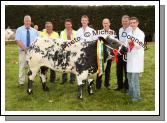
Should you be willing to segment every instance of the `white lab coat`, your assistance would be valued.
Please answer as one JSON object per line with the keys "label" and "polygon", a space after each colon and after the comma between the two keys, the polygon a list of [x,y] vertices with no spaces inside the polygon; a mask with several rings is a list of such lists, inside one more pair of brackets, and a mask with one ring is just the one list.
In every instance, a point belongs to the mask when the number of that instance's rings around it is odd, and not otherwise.
{"label": "white lab coat", "polygon": [[95,32],[95,30],[94,29],[89,27],[88,25],[84,31],[83,27],[79,28],[76,33],[76,35],[77,39],[81,39],[78,41],[83,42],[87,42],[92,41],[97,39],[97,35],[94,34],[93,31]]}
{"label": "white lab coat", "polygon": [[[138,44],[140,43],[135,42],[135,46],[134,47],[131,51],[132,52],[128,51],[127,56],[127,72],[132,73],[140,73],[144,71],[144,49],[143,47]],[[131,33],[127,34],[132,36],[136,39],[137,39],[144,44],[144,40],[145,36],[144,32],[142,31],[138,28],[135,28],[137,29],[131,31]]]}

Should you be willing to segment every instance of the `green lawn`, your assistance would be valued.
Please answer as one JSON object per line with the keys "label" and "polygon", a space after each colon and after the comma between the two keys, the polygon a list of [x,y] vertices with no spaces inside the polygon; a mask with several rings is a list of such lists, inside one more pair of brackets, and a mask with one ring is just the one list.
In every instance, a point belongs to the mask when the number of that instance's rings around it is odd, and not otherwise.
{"label": "green lawn", "polygon": [[145,70],[140,79],[141,87],[141,96],[143,100],[139,102],[132,102],[130,97],[126,95],[123,91],[121,92],[116,92],[113,90],[116,86],[116,63],[114,62],[111,67],[111,78],[110,82],[111,86],[111,90],[107,90],[104,86],[99,90],[94,89],[94,95],[89,96],[87,92],[87,86],[84,87],[83,95],[84,99],[79,101],[77,98],[77,83],[73,84],[73,85],[68,82],[63,85],[60,85],[61,79],[61,73],[57,73],[57,83],[53,84],[48,81],[47,84],[51,90],[48,92],[43,92],[40,81],[39,76],[36,77],[34,84],[34,91],[33,95],[27,95],[26,91],[27,87],[27,81],[25,86],[21,88],[17,87],[18,85],[18,47],[14,44],[6,44],[5,54],[6,58],[5,59],[6,64],[5,65],[5,90],[6,88],[5,97],[5,107],[6,111],[155,111],[155,99],[154,101],[155,94],[155,90],[154,86],[155,82],[155,63],[154,48],[154,44],[152,43],[148,45],[149,49],[145,51]]}

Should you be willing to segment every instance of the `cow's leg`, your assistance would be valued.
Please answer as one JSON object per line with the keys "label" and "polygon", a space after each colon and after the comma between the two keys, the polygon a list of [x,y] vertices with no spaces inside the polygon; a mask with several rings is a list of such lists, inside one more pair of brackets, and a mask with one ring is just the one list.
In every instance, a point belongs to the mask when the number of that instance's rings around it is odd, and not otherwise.
{"label": "cow's leg", "polygon": [[49,91],[49,89],[46,84],[46,75],[48,68],[46,67],[41,67],[40,70],[40,76],[42,84],[43,91]]}
{"label": "cow's leg", "polygon": [[29,95],[32,94],[33,85],[33,81],[39,69],[37,68],[32,68],[34,69],[30,69],[28,73],[28,87],[27,92]]}
{"label": "cow's leg", "polygon": [[81,84],[78,84],[78,93],[77,97],[80,99],[83,99],[83,89],[82,91],[83,85],[82,80],[78,79],[78,76],[77,78],[77,82]]}
{"label": "cow's leg", "polygon": [[78,88],[78,97],[79,99],[83,99],[83,92],[82,87],[83,89],[83,82],[82,84],[83,80],[86,80],[88,76],[88,71],[84,71],[80,74],[77,74],[77,78]]}
{"label": "cow's leg", "polygon": [[93,81],[95,80],[91,79],[88,79],[88,88],[87,88],[89,95],[92,95],[93,93]]}

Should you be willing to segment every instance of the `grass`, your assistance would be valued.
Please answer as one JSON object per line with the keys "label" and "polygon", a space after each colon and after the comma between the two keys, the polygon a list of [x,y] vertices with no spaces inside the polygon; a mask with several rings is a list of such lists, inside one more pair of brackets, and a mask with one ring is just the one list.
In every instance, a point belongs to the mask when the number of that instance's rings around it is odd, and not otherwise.
{"label": "grass", "polygon": [[[18,85],[18,47],[14,44],[6,44],[5,51],[5,90],[5,107],[6,111],[155,111],[155,99],[154,101],[155,94],[155,68],[154,43],[150,43],[152,44],[148,44],[148,50],[145,51],[145,67],[144,72],[140,78],[141,90],[141,96],[143,100],[139,102],[132,102],[131,97],[127,96],[124,92],[115,92],[113,89],[117,87],[116,80],[116,64],[114,61],[111,67],[111,78],[110,82],[111,86],[111,90],[107,90],[102,84],[102,88],[99,90],[94,89],[94,95],[89,96],[87,92],[87,88],[85,85],[83,92],[83,97],[84,97],[83,101],[77,99],[77,83],[71,84],[68,82],[63,85],[60,85],[61,79],[61,72],[57,73],[57,77],[56,84],[51,83],[47,79],[47,84],[50,89],[50,92],[43,92],[40,81],[39,77],[37,76],[34,83],[34,91],[33,95],[28,96],[26,92],[27,86],[27,80],[25,86],[21,88],[17,87]],[[49,73],[48,76],[49,79]]]}

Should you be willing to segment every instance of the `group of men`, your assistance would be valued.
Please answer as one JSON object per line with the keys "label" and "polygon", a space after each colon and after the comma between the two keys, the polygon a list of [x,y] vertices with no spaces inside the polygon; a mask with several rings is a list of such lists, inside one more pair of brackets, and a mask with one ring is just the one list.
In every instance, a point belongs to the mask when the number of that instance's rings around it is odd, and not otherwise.
{"label": "group of men", "polygon": [[[122,26],[119,30],[119,40],[123,42],[129,49],[128,53],[127,54],[127,63],[123,55],[118,56],[117,71],[116,70],[117,76],[117,81],[118,87],[114,90],[120,90],[125,89],[128,95],[133,96],[132,101],[137,101],[141,99],[140,95],[139,74],[141,72],[143,72],[144,58],[144,49],[139,44],[128,38],[127,39],[127,34],[128,34],[134,37],[140,41],[144,43],[144,33],[138,28],[139,20],[135,17],[131,17],[131,19],[128,15],[124,15],[122,18]],[[82,27],[75,31],[72,26],[73,24],[71,19],[66,19],[64,22],[65,29],[60,32],[60,37],[57,32],[53,31],[53,23],[49,21],[48,20],[45,24],[45,28],[43,31],[39,32],[37,30],[37,26],[33,28],[31,26],[31,18],[28,14],[24,18],[24,25],[20,27],[16,30],[16,41],[19,47],[19,86],[20,86],[24,85],[25,79],[25,70],[26,62],[25,58],[27,50],[27,49],[32,41],[33,42],[37,37],[45,37],[49,38],[56,39],[60,38],[67,41],[72,40],[79,37],[80,41],[83,42],[92,41],[96,39],[94,35],[93,31],[95,31],[94,29],[88,26],[89,22],[89,19],[87,15],[82,15],[81,20]],[[105,79],[104,86],[108,89],[110,89],[110,72],[112,61],[114,59],[110,59],[107,61],[107,65],[105,71]],[[113,35],[111,36],[116,36],[116,34],[114,30],[110,29],[111,24],[109,19],[108,18],[104,18],[102,22],[103,29],[101,31],[109,32],[108,34]],[[56,72],[52,70],[50,70],[50,82],[55,83],[56,81]],[[102,76],[97,76],[96,83],[96,88],[100,90],[102,83]],[[67,73],[63,73],[62,76],[62,82],[60,83],[64,84],[67,80]],[[75,75],[72,73],[70,73],[70,83],[74,83],[75,79]],[[125,76],[125,81],[123,78],[123,72]],[[133,47],[129,46],[133,43]]]}

